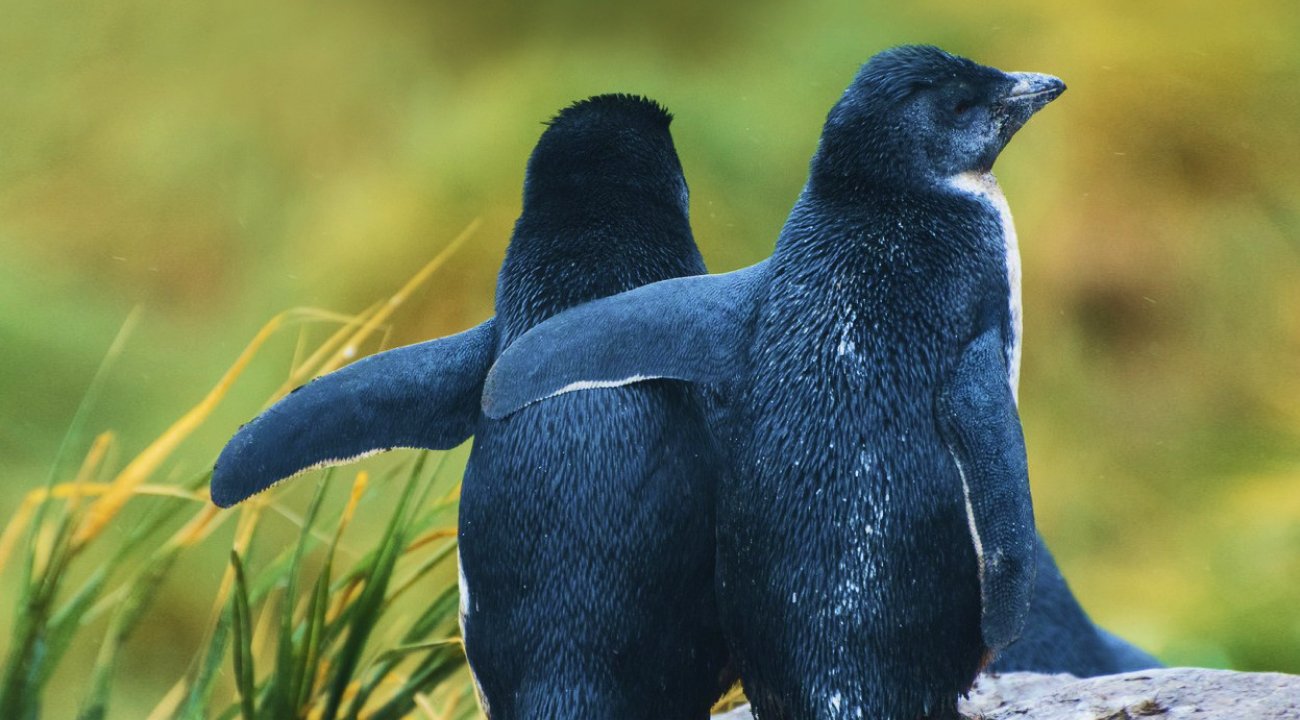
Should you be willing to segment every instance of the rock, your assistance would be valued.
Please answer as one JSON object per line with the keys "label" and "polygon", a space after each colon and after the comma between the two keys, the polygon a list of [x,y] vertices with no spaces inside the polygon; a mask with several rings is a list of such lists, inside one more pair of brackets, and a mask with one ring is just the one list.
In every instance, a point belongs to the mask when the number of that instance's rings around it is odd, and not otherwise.
{"label": "rock", "polygon": [[[980,677],[969,698],[960,703],[961,712],[977,720],[1226,720],[1300,720],[1300,676],[1272,673],[1251,673],[1193,668],[1171,668],[1081,679],[1068,675],[1044,675],[1032,673],[1011,673],[998,676],[988,675]],[[747,706],[714,716],[714,720],[753,720]]]}

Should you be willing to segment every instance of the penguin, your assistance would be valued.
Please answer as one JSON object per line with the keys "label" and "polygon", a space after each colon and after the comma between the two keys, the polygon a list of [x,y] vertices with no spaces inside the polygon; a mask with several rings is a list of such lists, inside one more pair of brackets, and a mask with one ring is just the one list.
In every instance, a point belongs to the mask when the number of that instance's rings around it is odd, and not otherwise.
{"label": "penguin", "polygon": [[460,335],[380,353],[318,379],[277,403],[238,432],[219,456],[211,483],[213,502],[226,507],[305,469],[395,447],[446,449],[475,436],[462,487],[458,530],[462,628],[467,656],[486,713],[492,720],[606,718],[704,720],[712,704],[730,684],[714,593],[714,487],[720,467],[699,391],[684,383],[658,381],[562,398],[498,421],[481,416],[481,386],[493,358],[529,328],[564,309],[651,282],[706,272],[689,225],[687,187],[669,130],[671,114],[646,98],[617,94],[592,97],[560,111],[542,134],[527,164],[522,206],[499,277],[494,318]]}
{"label": "penguin", "polygon": [[762,720],[827,718],[956,719],[956,702],[991,658],[1017,638],[1025,622],[1035,582],[1036,538],[1024,445],[1014,390],[1020,338],[1018,250],[1009,211],[991,170],[997,156],[1027,120],[1066,89],[1061,79],[1037,73],[1006,73],[928,46],[902,46],[871,57],[829,113],[805,185],[768,259],[734,273],[667,280],[562,313],[521,336],[496,361],[485,382],[483,400],[488,417],[506,417],[539,401],[575,391],[669,378],[718,388],[726,428],[719,432],[728,469],[717,488],[718,604],[747,695]]}
{"label": "penguin", "polygon": [[1161,668],[1162,664],[1153,656],[1129,642],[1094,624],[1077,600],[1059,569],[1051,552],[1039,535],[1036,550],[1037,565],[1035,586],[1025,627],[1020,637],[1006,648],[988,669],[995,673],[1019,672],[1066,673],[1083,678]]}

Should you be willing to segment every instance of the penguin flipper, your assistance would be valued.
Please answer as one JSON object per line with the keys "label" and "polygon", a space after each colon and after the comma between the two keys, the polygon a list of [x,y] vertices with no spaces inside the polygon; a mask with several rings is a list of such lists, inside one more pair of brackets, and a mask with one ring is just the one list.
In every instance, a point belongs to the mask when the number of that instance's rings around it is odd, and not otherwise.
{"label": "penguin flipper", "polygon": [[495,320],[491,319],[474,328],[453,336],[399,348],[369,356],[296,389],[238,430],[222,451],[213,470],[210,492],[214,504],[227,508],[287,478],[313,468],[344,463],[366,455],[398,447],[447,449],[463,443],[473,432],[479,415],[479,397],[496,343]]}
{"label": "penguin flipper", "polygon": [[483,396],[483,412],[493,420],[505,417],[532,403],[575,390],[615,387],[645,380],[664,378],[715,384],[734,374],[740,329],[745,327],[755,308],[754,293],[766,277],[765,262],[732,273],[667,279],[569,309],[530,329],[506,348],[487,375]]}
{"label": "penguin flipper", "polygon": [[982,607],[981,628],[985,644],[996,652],[1017,639],[1024,625],[1032,599],[1036,568],[1036,533],[1028,479],[1026,451],[1015,399],[1008,380],[1007,364],[1000,332],[990,329],[967,346],[941,394],[939,423],[962,478],[969,523],[979,563]]}

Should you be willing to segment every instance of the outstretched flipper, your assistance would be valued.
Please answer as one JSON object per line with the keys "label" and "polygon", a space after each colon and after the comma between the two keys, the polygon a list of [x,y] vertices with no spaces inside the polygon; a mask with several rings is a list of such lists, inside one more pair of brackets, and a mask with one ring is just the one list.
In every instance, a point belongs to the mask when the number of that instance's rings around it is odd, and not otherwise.
{"label": "outstretched flipper", "polygon": [[363,359],[302,386],[242,427],[223,449],[214,468],[211,483],[211,498],[216,505],[226,508],[291,476],[317,467],[343,463],[368,454],[399,447],[437,449],[456,447],[472,434],[479,416],[482,387],[496,344],[495,322],[491,319],[476,327],[454,336],[390,350]]}
{"label": "outstretched flipper", "polygon": [[766,277],[766,262],[732,273],[668,279],[572,308],[527,331],[506,349],[489,372],[483,391],[483,413],[494,419],[505,417],[534,402],[571,391],[620,386],[645,380],[665,378],[713,384],[733,377],[743,343],[738,341],[755,308],[755,292]]}
{"label": "outstretched flipper", "polygon": [[970,528],[979,564],[982,604],[981,630],[985,644],[996,652],[1020,636],[1029,609],[1035,581],[1036,533],[1028,479],[1026,452],[1015,400],[1008,379],[1004,347],[1000,334],[990,329],[967,346],[940,396],[939,424],[962,479]]}

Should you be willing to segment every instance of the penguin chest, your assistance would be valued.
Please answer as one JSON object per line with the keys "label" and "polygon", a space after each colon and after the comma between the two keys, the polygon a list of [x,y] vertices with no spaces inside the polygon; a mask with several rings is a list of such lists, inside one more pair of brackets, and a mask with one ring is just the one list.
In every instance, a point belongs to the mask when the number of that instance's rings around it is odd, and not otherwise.
{"label": "penguin chest", "polygon": [[1017,393],[1020,366],[1023,323],[1021,293],[1022,273],[1017,233],[1006,197],[992,173],[971,173],[956,174],[948,180],[950,186],[960,193],[974,198],[995,214],[998,220],[1005,261],[1005,268],[1009,289],[1008,306],[1010,321],[1010,336],[1007,349],[1008,355],[1009,379],[1013,393]]}

